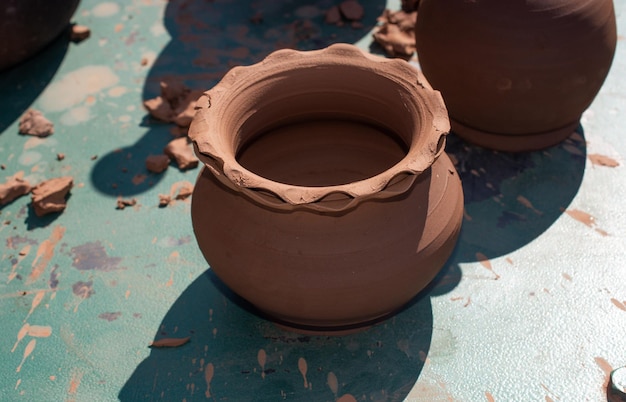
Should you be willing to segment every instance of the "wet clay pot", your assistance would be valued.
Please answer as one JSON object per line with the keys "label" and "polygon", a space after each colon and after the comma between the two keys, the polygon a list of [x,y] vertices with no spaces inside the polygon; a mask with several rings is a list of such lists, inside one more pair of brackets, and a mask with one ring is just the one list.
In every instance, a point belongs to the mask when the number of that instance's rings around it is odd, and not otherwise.
{"label": "wet clay pot", "polygon": [[616,23],[612,0],[515,0],[511,1],[489,0],[474,1],[458,0],[421,0],[416,26],[416,42],[419,59],[423,72],[433,87],[441,91],[449,111],[453,132],[474,143],[499,150],[520,151],[539,149],[553,145],[568,137],[578,125],[581,114],[591,103],[603,83],[611,65],[616,45]]}
{"label": "wet clay pot", "polygon": [[446,109],[439,93],[407,62],[368,55],[352,45],[342,45],[306,52],[280,49],[255,66],[233,68],[220,83],[201,97],[189,132],[198,156],[205,166],[197,181],[192,200],[193,228],[199,247],[217,276],[234,291],[272,319],[300,331],[342,331],[366,326],[400,309],[433,279],[453,250],[462,220],[463,202],[459,178],[443,147],[449,127]]}
{"label": "wet clay pot", "polygon": [[23,61],[37,53],[49,44],[67,28],[71,18],[79,4],[79,0],[3,0],[0,15],[0,71],[11,67]]}

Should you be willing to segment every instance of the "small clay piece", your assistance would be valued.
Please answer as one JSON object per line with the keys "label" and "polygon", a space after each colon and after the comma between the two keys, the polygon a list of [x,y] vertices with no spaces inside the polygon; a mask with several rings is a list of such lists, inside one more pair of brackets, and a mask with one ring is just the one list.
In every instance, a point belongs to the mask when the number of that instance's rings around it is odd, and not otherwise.
{"label": "small clay piece", "polygon": [[56,157],[58,161],[61,161],[65,159],[65,154],[61,153],[57,153]]}
{"label": "small clay piece", "polygon": [[196,90],[192,90],[187,93],[184,97],[180,98],[177,106],[174,111],[174,115],[173,122],[181,127],[188,127],[190,124],[195,114],[195,107],[197,99],[202,95],[204,91]]}
{"label": "small clay piece", "polygon": [[183,338],[166,338],[154,341],[150,343],[149,347],[155,348],[159,348],[178,347],[184,345],[190,341],[190,337],[185,337]]}
{"label": "small clay piece", "polygon": [[380,25],[374,29],[373,37],[376,42],[384,49],[386,54],[392,57],[398,57],[406,59],[410,58],[415,53],[416,47],[414,30],[417,17],[417,12],[407,13],[403,11],[392,12],[386,9],[379,18]]}
{"label": "small clay piece", "polygon": [[6,182],[4,184],[0,184],[0,205],[5,205],[22,196],[28,194],[31,190],[31,186],[27,181],[23,179],[23,172],[19,172],[13,176],[7,178]]}
{"label": "small clay piece", "polygon": [[165,122],[173,122],[182,127],[188,127],[192,119],[195,112],[195,103],[203,91],[189,89],[181,81],[173,80],[165,80],[160,83],[161,95],[149,100],[144,101],[144,106],[153,117]]}
{"label": "small clay piece", "polygon": [[33,109],[29,109],[21,118],[19,122],[19,133],[22,134],[31,135],[41,137],[46,137],[54,133],[54,126],[52,122],[45,117],[40,111]]}
{"label": "small clay piece", "polygon": [[341,14],[338,6],[334,6],[327,10],[327,11],[325,15],[325,22],[328,24],[335,25],[341,22],[342,20]]}
{"label": "small clay piece", "polygon": [[168,168],[170,161],[169,156],[161,154],[162,155],[151,155],[147,157],[145,161],[147,170],[154,173],[160,173],[164,171]]}
{"label": "small clay piece", "polygon": [[490,1],[421,0],[415,31],[419,62],[424,74],[435,88],[441,91],[450,114],[452,131],[475,144],[503,151],[525,151],[541,149],[562,142],[575,131],[583,112],[591,103],[603,84],[613,60],[617,41],[615,9],[611,0],[552,0],[548,3],[541,1],[502,2]]}
{"label": "small clay piece", "polygon": [[363,19],[364,13],[364,9],[362,5],[356,0],[346,0],[339,4],[339,10],[343,16],[345,18],[350,21],[354,21]]}
{"label": "small clay piece", "polygon": [[198,164],[198,159],[194,154],[187,137],[181,137],[170,141],[164,149],[164,153],[176,162],[180,170],[185,170],[195,168]]}
{"label": "small clay piece", "polygon": [[159,202],[158,206],[161,208],[165,207],[169,205],[171,201],[171,196],[163,194],[159,194],[158,196],[159,198]]}
{"label": "small clay piece", "polygon": [[197,180],[191,202],[192,223],[198,245],[216,275],[236,293],[279,322],[297,330],[332,333],[366,327],[397,312],[433,279],[453,251],[463,216],[462,186],[455,169],[444,150],[449,123],[443,99],[416,69],[403,60],[389,59],[363,52],[353,45],[335,44],[324,49],[305,52],[278,50],[258,64],[233,69],[197,102],[198,109],[188,132],[198,156],[205,166]]}
{"label": "small clay piece", "polygon": [[186,183],[179,188],[175,198],[177,200],[184,200],[188,198],[193,194],[194,186],[190,183]]}
{"label": "small clay piece", "polygon": [[120,197],[118,197],[116,204],[116,209],[121,210],[125,209],[128,206],[133,206],[137,204],[137,200],[135,198],[129,199],[124,199]]}
{"label": "small clay piece", "polygon": [[87,26],[74,24],[71,28],[70,36],[70,40],[73,42],[78,43],[90,37],[91,32],[89,28]]}
{"label": "small clay piece", "polygon": [[73,184],[73,178],[68,176],[66,176],[47,180],[40,183],[32,189],[32,204],[35,214],[40,217],[50,213],[59,212],[63,211],[66,207],[66,198]]}
{"label": "small clay piece", "polygon": [[174,116],[173,111],[169,103],[165,99],[160,96],[156,97],[143,102],[144,107],[146,108],[151,116],[159,120],[166,122],[171,122]]}

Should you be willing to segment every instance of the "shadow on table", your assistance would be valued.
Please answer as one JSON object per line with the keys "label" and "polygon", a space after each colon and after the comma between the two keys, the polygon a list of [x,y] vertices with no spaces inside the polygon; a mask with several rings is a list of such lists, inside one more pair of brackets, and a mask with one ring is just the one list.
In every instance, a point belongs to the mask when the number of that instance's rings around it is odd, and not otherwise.
{"label": "shadow on table", "polygon": [[208,395],[215,400],[248,401],[278,401],[284,399],[298,401],[333,401],[344,395],[351,395],[359,401],[365,396],[369,400],[402,401],[414,385],[422,369],[430,347],[433,323],[430,295],[424,292],[403,311],[391,319],[360,333],[338,337],[302,335],[284,331],[253,313],[252,308],[228,290],[211,271],[207,270],[188,287],[169,310],[162,322],[154,339],[191,336],[190,342],[178,348],[152,349],[150,355],[136,369],[119,394],[120,401],[161,400],[206,400]]}
{"label": "shadow on table", "polygon": [[62,34],[37,54],[25,61],[7,70],[0,72],[0,133],[5,131],[12,124],[31,106],[34,101],[48,85],[54,76],[64,58],[69,46],[68,35]]}
{"label": "shadow on table", "polygon": [[456,166],[463,184],[466,214],[457,250],[457,262],[475,262],[485,258],[496,258],[510,253],[528,244],[542,235],[562,214],[577,194],[583,178],[587,154],[583,127],[579,127],[566,141],[545,150],[525,153],[505,153],[489,150],[469,144],[453,135],[449,138],[447,152],[457,160]]}
{"label": "shadow on table", "polygon": [[[153,98],[160,94],[160,82],[167,79],[182,80],[190,89],[211,89],[231,67],[238,65],[248,65],[258,62],[273,51],[283,48],[306,50],[323,48],[335,42],[355,43],[370,32],[386,5],[386,0],[361,0],[365,13],[361,27],[354,28],[348,24],[341,27],[325,24],[325,11],[334,5],[339,4],[337,0],[298,1],[294,0],[277,1],[233,0],[172,0],[167,3],[164,18],[164,24],[171,39],[153,63],[145,83],[142,96],[144,100]],[[99,191],[116,196],[129,196],[147,191],[161,180],[163,175],[149,174],[149,179],[139,183],[133,181],[134,175],[126,172],[141,172],[148,174],[144,165],[145,158],[152,154],[161,154],[164,147],[173,138],[169,131],[174,125],[160,123],[147,116],[142,124],[150,128],[135,144],[100,156],[92,171],[91,180]]]}

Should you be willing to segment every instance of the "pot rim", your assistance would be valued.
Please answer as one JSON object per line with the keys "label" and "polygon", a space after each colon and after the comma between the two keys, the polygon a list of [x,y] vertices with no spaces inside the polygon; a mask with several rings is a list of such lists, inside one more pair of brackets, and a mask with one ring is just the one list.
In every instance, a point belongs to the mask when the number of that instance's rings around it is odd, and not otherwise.
{"label": "pot rim", "polygon": [[[301,208],[324,212],[340,212],[353,208],[362,200],[389,198],[403,193],[409,189],[420,174],[428,169],[444,150],[446,136],[451,128],[446,108],[440,93],[432,88],[420,71],[402,59],[388,59],[367,53],[352,44],[333,44],[322,50],[302,51],[287,49],[275,51],[257,64],[232,68],[217,85],[203,94],[197,101],[196,113],[189,130],[189,137],[193,142],[195,153],[217,179],[231,189],[242,193],[265,206],[281,210],[291,210]],[[401,98],[418,113],[413,118],[419,122],[417,130],[412,132],[405,156],[392,167],[378,174],[359,181],[339,185],[314,187],[285,184],[258,175],[242,166],[237,160],[237,147],[231,137],[236,137],[220,129],[222,111],[227,108],[231,100],[251,85],[270,81],[282,72],[303,69],[334,66],[356,68],[369,73],[383,76],[409,96]],[[256,111],[247,111],[243,113],[252,114]]]}

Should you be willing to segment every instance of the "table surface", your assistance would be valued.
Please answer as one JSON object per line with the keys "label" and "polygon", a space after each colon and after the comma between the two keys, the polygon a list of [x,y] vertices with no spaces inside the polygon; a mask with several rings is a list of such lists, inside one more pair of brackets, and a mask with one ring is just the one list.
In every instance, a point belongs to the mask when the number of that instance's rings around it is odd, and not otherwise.
{"label": "table surface", "polygon": [[[626,50],[620,36],[614,63],[602,91],[584,115],[577,133],[559,145],[544,151],[512,155],[484,150],[451,137],[447,149],[455,158],[464,185],[466,213],[459,245],[435,282],[402,313],[364,332],[343,337],[315,337],[285,332],[248,311],[212,274],[197,248],[191,227],[189,199],[158,208],[159,194],[168,194],[185,182],[193,183],[199,170],[181,171],[172,166],[161,175],[146,172],[145,156],[158,153],[171,138],[170,126],[148,118],[141,102],[158,94],[160,80],[170,77],[181,78],[192,88],[211,88],[232,65],[251,64],[279,47],[320,48],[334,42],[355,43],[374,52],[370,31],[384,8],[399,9],[399,1],[361,0],[366,12],[362,28],[328,26],[323,23],[323,11],[336,2],[330,0],[298,1],[170,0],[83,0],[73,20],[92,28],[91,38],[77,44],[59,40],[39,55],[15,69],[0,74],[0,148],[5,178],[21,171],[32,183],[66,174],[74,177],[74,185],[65,212],[39,219],[32,213],[29,196],[20,198],[1,209],[0,318],[4,334],[0,340],[2,401],[136,401],[143,400],[320,401],[349,400],[349,394],[359,401],[606,401],[605,387],[610,369],[626,365],[626,191],[625,158]],[[29,106],[40,110],[55,123],[56,133],[44,139],[18,135],[17,120]],[[154,339],[189,336],[190,342],[178,348],[149,349]],[[616,2],[619,31],[626,26],[626,2]],[[137,198],[136,206],[116,210],[116,197]],[[619,162],[619,167],[601,166],[602,156]],[[264,22],[253,25],[248,19],[261,10]]]}

